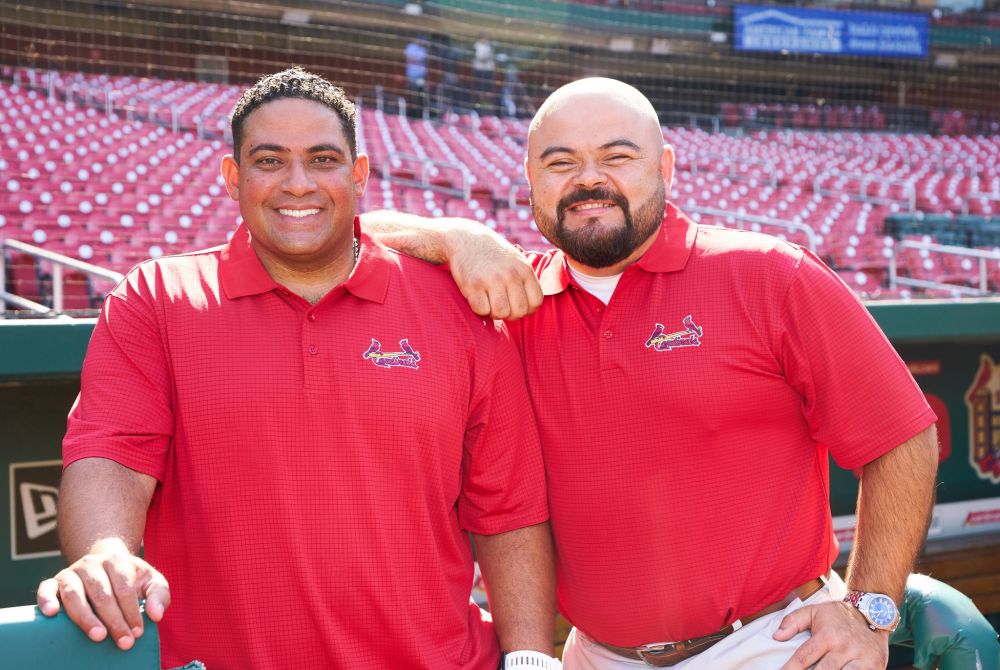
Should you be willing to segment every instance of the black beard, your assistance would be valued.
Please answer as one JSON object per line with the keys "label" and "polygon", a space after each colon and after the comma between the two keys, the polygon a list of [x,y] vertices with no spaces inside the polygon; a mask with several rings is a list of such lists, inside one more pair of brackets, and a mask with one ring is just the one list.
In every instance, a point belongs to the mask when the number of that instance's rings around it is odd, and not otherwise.
{"label": "black beard", "polygon": [[[532,203],[533,214],[538,228],[546,238],[573,260],[592,268],[603,268],[612,266],[624,260],[654,233],[661,222],[664,214],[666,201],[665,186],[661,179],[655,194],[647,201],[639,206],[633,218],[628,201],[618,192],[605,187],[576,189],[558,202],[556,210],[557,217],[555,221]],[[586,226],[574,231],[567,230],[565,226],[565,212],[571,205],[588,200],[612,202],[622,209],[624,224],[617,228]],[[596,218],[588,222],[596,225]]]}

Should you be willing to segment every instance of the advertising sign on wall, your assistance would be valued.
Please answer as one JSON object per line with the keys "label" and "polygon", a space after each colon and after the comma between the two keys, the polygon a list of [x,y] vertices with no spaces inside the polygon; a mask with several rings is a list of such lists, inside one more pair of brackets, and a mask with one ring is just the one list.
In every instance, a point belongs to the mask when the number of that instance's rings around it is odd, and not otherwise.
{"label": "advertising sign on wall", "polygon": [[765,7],[750,5],[737,5],[734,9],[734,43],[737,50],[753,51],[887,57],[924,58],[928,56],[929,27],[927,14],[850,11]]}

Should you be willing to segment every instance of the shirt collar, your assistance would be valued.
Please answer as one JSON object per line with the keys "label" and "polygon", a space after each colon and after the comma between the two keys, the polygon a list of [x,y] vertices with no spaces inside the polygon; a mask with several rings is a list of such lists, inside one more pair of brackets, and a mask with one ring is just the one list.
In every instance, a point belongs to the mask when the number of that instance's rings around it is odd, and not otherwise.
{"label": "shirt collar", "polygon": [[[221,252],[220,269],[222,288],[227,298],[232,299],[265,293],[280,288],[263,267],[253,247],[249,229],[245,223],[241,223],[228,244],[224,245]],[[388,249],[365,234],[361,233],[359,217],[354,218],[354,234],[360,240],[358,261],[343,287],[357,297],[373,302],[383,303],[387,292],[392,263]]]}
{"label": "shirt collar", "polygon": [[[662,273],[678,271],[684,269],[694,244],[698,227],[671,203],[667,201],[664,216],[653,243],[642,256],[625,271],[634,266],[651,273]],[[553,295],[564,291],[571,281],[571,277],[565,255],[561,250],[556,250],[539,271],[539,280],[544,295]]]}

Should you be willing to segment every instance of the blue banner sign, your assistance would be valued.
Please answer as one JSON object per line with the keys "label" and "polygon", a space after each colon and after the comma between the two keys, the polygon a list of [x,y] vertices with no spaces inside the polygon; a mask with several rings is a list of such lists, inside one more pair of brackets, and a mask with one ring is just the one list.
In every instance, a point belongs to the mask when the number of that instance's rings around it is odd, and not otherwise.
{"label": "blue banner sign", "polygon": [[737,50],[893,57],[927,58],[929,29],[927,14],[823,10],[736,5],[734,9],[735,45]]}

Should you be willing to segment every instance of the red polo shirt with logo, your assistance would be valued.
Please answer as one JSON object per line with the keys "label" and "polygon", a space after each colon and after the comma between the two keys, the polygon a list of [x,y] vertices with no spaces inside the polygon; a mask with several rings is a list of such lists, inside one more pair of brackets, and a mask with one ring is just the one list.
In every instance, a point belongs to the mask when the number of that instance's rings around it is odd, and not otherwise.
{"label": "red polo shirt with logo", "polygon": [[607,306],[574,284],[561,251],[530,256],[547,297],[537,313],[510,326],[523,354],[547,469],[551,519],[557,548],[560,609],[570,621],[593,638],[620,646],[683,640],[710,633],[782,599],[794,588],[826,572],[838,554],[829,508],[828,451],[845,469],[862,466],[933,424],[935,417],[908,371],[865,308],[835,274],[805,250],[766,235],[694,225],[669,203],[658,237],[642,258],[625,270]]}
{"label": "red polo shirt with logo", "polygon": [[406,668],[494,670],[500,653],[491,622],[470,600],[474,564],[467,533],[495,534],[543,522],[548,518],[541,456],[518,353],[503,327],[473,314],[447,274],[437,267],[397,254],[362,236],[360,260],[348,280],[313,306],[273,282],[256,257],[245,226],[224,247],[142,263],[109,296],[96,326],[83,369],[81,395],[71,413],[63,450],[65,465],[85,457],[106,457],[159,480],[145,526],[145,558],[168,577],[173,601],[160,627],[165,668],[198,658],[211,668]]}

